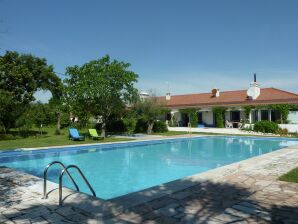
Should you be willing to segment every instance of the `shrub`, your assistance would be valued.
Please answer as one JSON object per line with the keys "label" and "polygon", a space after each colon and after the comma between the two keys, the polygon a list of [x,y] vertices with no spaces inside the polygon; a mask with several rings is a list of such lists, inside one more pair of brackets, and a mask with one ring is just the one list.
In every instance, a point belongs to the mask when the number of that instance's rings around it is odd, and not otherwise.
{"label": "shrub", "polygon": [[68,113],[61,113],[60,128],[62,129],[70,126],[71,124],[70,117]]}
{"label": "shrub", "polygon": [[277,124],[275,122],[267,121],[259,121],[255,123],[254,127],[254,131],[258,132],[269,133],[277,133],[279,128]]}
{"label": "shrub", "polygon": [[288,129],[287,128],[281,129],[283,128],[279,128],[277,132],[279,135],[285,136],[289,134]]}
{"label": "shrub", "polygon": [[147,131],[148,126],[147,122],[143,119],[139,119],[136,124],[135,131],[137,133],[146,133]]}
{"label": "shrub", "polygon": [[106,129],[108,132],[121,133],[125,132],[125,125],[123,121],[124,120],[111,120],[113,121],[109,121],[106,125]]}
{"label": "shrub", "polygon": [[153,132],[157,133],[161,133],[169,131],[168,130],[166,123],[163,121],[155,121],[154,124],[153,128]]}
{"label": "shrub", "polygon": [[16,137],[10,134],[0,134],[0,140],[15,140],[16,138]]}
{"label": "shrub", "polygon": [[129,134],[133,133],[135,130],[137,122],[135,118],[123,118],[123,121],[122,119],[125,129],[125,131]]}

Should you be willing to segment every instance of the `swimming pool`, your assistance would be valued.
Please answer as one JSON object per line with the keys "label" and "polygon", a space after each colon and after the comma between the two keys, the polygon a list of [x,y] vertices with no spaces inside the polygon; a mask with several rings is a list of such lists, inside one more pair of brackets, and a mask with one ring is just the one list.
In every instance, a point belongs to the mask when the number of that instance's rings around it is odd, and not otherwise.
{"label": "swimming pool", "polygon": [[[249,158],[271,152],[287,146],[298,144],[298,139],[265,138],[243,137],[233,137],[215,136],[209,137],[183,138],[122,143],[104,144],[85,146],[54,148],[43,150],[21,151],[4,152],[0,153],[0,165],[5,166],[26,172],[35,175],[39,177],[43,177],[43,171],[46,165],[55,160],[61,161],[66,165],[74,164],[80,167],[94,189],[98,197],[104,199],[109,199],[145,189],[150,187],[171,181],[219,167]],[[59,166],[50,168],[48,175],[49,179],[57,183],[60,170]],[[71,171],[74,177],[83,192],[91,194],[85,184],[75,171]],[[68,178],[64,178],[64,182],[67,187],[73,188],[72,184],[68,182]]]}

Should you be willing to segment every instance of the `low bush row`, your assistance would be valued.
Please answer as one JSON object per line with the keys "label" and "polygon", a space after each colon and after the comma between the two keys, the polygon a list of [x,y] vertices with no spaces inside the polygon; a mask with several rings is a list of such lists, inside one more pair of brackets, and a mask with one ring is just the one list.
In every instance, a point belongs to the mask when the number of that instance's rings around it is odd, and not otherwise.
{"label": "low bush row", "polygon": [[259,121],[254,124],[253,131],[258,132],[267,133],[271,133],[280,135],[284,136],[289,134],[288,129],[284,128],[285,129],[280,128],[276,122],[268,121]]}
{"label": "low bush row", "polygon": [[[108,132],[117,133],[126,133],[130,134],[135,133],[146,133],[147,131],[148,126],[147,122],[142,119],[137,120],[133,118],[125,118],[123,119],[109,122],[107,125],[107,130]],[[167,132],[168,130],[166,123],[163,121],[155,121],[153,127],[153,132],[156,133],[160,133]]]}
{"label": "low bush row", "polygon": [[255,132],[270,133],[277,133],[279,128],[277,124],[275,122],[267,121],[259,121],[254,124],[254,130]]}

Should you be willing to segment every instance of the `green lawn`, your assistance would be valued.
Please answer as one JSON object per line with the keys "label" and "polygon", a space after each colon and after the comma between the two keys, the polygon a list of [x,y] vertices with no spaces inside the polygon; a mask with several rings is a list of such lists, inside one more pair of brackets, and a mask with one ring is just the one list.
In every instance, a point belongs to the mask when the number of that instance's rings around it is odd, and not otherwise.
{"label": "green lawn", "polygon": [[[21,138],[19,137],[15,140],[0,140],[0,150],[4,150],[21,148],[44,147],[51,146],[72,145],[77,144],[98,143],[111,142],[128,141],[133,140],[133,139],[109,137],[103,140],[93,140],[86,137],[85,141],[73,141],[68,139],[68,130],[67,128],[62,130],[60,135],[56,135],[54,134],[55,130],[54,128],[44,128],[43,132],[47,132],[41,136],[39,135],[32,136],[25,138]],[[81,130],[78,131],[82,134],[87,133],[87,131],[86,130],[80,131]]]}
{"label": "green lawn", "polygon": [[157,133],[153,133],[153,135],[157,135],[168,136],[180,135],[184,135],[189,134],[188,132],[178,131],[167,131],[169,132]]}
{"label": "green lawn", "polygon": [[283,181],[290,182],[298,183],[298,167],[294,169],[285,174],[280,177],[279,176],[279,180]]}

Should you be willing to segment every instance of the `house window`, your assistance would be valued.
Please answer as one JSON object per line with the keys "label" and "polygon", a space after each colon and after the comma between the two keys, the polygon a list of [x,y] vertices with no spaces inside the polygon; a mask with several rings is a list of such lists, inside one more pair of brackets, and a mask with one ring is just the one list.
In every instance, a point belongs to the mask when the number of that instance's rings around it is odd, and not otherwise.
{"label": "house window", "polygon": [[231,121],[238,122],[240,122],[240,111],[231,111],[230,117],[231,115]]}
{"label": "house window", "polygon": [[280,121],[281,117],[281,116],[280,112],[276,110],[272,110],[271,113],[271,121],[277,122]]}
{"label": "house window", "polygon": [[269,114],[268,110],[261,110],[261,120],[269,120]]}
{"label": "house window", "polygon": [[252,110],[252,123],[254,123],[258,121],[258,110],[254,110],[253,112]]}

